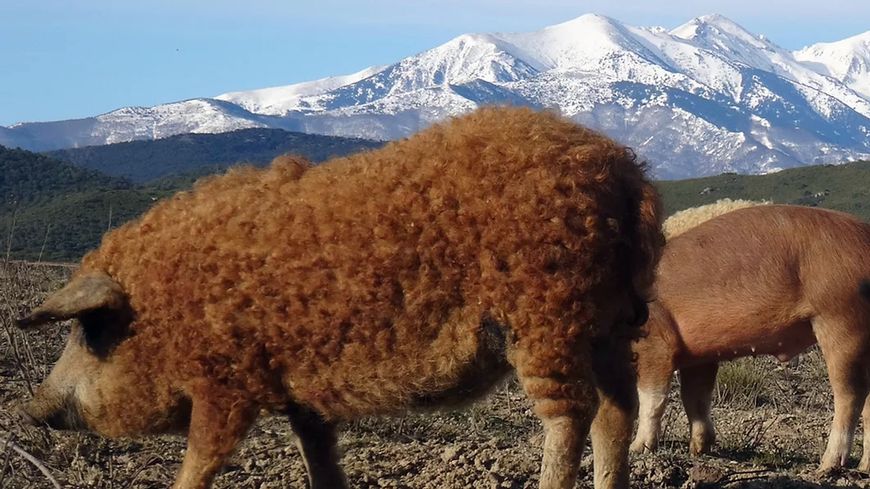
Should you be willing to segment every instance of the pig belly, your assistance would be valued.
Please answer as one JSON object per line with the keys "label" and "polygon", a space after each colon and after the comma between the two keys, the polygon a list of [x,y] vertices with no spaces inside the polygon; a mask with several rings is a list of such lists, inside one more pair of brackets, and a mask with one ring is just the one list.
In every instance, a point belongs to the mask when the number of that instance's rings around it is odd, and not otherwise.
{"label": "pig belly", "polygon": [[684,367],[716,361],[723,361],[746,356],[772,355],[784,363],[817,343],[809,320],[802,320],[788,324],[772,326],[754,325],[746,322],[723,325],[698,325],[694,327],[680,328],[680,338],[682,342],[681,352],[677,357],[677,367]]}
{"label": "pig belly", "polygon": [[389,414],[413,408],[425,408],[463,404],[487,392],[509,369],[505,349],[505,335],[502,326],[487,322],[475,322],[474,327],[462,326],[452,331],[445,331],[425,347],[396,350],[379,359],[372,358],[363,344],[346,345],[343,353],[336,361],[310,369],[297,367],[286,384],[295,401],[314,409],[329,419],[350,419],[367,415]]}

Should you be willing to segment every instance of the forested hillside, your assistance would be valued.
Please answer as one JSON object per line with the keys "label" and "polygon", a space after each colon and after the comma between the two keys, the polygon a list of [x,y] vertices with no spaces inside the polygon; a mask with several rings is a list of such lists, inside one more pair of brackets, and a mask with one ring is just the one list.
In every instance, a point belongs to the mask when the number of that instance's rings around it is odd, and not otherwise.
{"label": "forested hillside", "polygon": [[[2,251],[13,259],[76,261],[89,249],[96,247],[105,231],[139,215],[160,199],[191,186],[197,177],[224,169],[222,165],[196,167],[187,172],[172,173],[144,184],[135,184],[125,179],[110,176],[38,154],[20,150],[10,150],[0,146],[0,227]],[[850,212],[870,221],[870,162],[864,161],[837,166],[817,166],[800,168],[762,176],[750,176],[729,174],[690,180],[658,182],[668,213],[725,198],[743,198],[824,207]]]}
{"label": "forested hillside", "polygon": [[157,140],[139,141],[61,150],[45,153],[51,157],[72,163],[77,166],[97,170],[111,176],[122,177],[136,183],[143,183],[168,176],[189,173],[211,173],[225,169],[231,165],[243,162],[259,165],[266,164],[276,156],[289,152],[304,156],[314,162],[320,162],[328,159],[382,146],[383,142],[363,139],[328,136],[259,128],[241,130],[218,134],[185,134]]}

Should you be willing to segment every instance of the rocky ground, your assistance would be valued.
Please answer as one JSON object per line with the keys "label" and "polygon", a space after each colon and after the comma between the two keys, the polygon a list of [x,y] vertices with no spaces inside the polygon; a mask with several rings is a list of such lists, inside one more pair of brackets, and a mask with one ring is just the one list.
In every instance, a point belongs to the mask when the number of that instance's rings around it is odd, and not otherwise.
{"label": "rocky ground", "polygon": [[[721,370],[714,417],[720,435],[714,454],[699,458],[688,457],[686,420],[674,393],[665,418],[664,443],[657,454],[632,457],[633,488],[692,487],[771,488],[870,487],[870,476],[848,469],[821,478],[813,472],[826,439],[832,400],[819,352],[812,351],[783,366],[770,359],[748,359],[730,364]],[[17,423],[11,410],[16,401],[27,396],[58,357],[66,331],[62,326],[25,333],[14,330],[11,319],[36,303],[47,292],[61,285],[70,271],[66,268],[0,264],[0,488],[53,488],[52,478],[62,487],[126,489],[168,487],[184,453],[184,440],[177,437],[155,437],[138,440],[109,441],[83,433],[57,433],[44,428],[24,428]],[[541,455],[541,429],[516,383],[509,380],[486,399],[462,412],[416,414],[400,419],[369,418],[344,426],[340,441],[342,462],[353,488],[535,488]],[[216,482],[217,488],[305,488],[304,466],[295,449],[289,425],[280,418],[263,418]],[[579,486],[591,488],[591,457],[585,457]],[[861,433],[854,444],[859,455]]]}

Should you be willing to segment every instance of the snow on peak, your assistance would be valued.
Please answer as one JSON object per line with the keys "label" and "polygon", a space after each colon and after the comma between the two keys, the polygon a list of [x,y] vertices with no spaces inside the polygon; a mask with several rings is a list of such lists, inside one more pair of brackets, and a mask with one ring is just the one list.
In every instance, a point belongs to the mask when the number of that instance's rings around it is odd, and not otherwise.
{"label": "snow on peak", "polygon": [[623,26],[622,23],[614,19],[603,15],[591,13],[587,13],[573,19],[557,24],[545,27],[541,31],[552,31],[575,38],[581,40],[595,33],[601,33],[610,34],[618,32]]}
{"label": "snow on peak", "polygon": [[431,85],[457,84],[479,79],[489,82],[503,82],[521,79],[534,74],[537,70],[518,57],[513,48],[494,35],[486,34],[464,34],[453,39],[444,44],[409,59],[417,71],[423,70],[426,74],[425,78],[419,81]]}
{"label": "snow on peak", "polygon": [[270,115],[283,115],[293,110],[298,110],[306,108],[303,98],[331,90],[360,81],[381,71],[386,66],[373,66],[348,75],[329,77],[316,80],[289,85],[246,91],[230,92],[219,95],[214,98],[234,103],[252,112]]}
{"label": "snow on peak", "polygon": [[763,36],[753,34],[735,22],[719,14],[711,14],[698,17],[670,31],[673,36],[691,41],[712,49],[733,53],[738,53],[746,49],[755,50],[769,50],[780,49]]}
{"label": "snow on peak", "polygon": [[810,66],[800,61],[790,52],[780,47],[763,36],[753,34],[724,16],[715,14],[696,18],[672,30],[670,35],[686,40],[694,45],[718,54],[732,62],[738,62],[750,68],[768,72],[826,94],[846,104],[865,116],[870,116],[870,104],[866,98],[844,84],[834,80]]}
{"label": "snow on peak", "polygon": [[869,31],[835,42],[815,44],[794,52],[794,57],[808,67],[822,74],[830,76],[842,82],[866,98],[870,100],[870,31]]}
{"label": "snow on peak", "polygon": [[757,37],[750,32],[726,16],[716,13],[699,16],[672,30],[673,33],[683,30],[689,31],[694,28],[696,30],[707,28],[715,28],[738,36]]}
{"label": "snow on peak", "polygon": [[546,27],[537,31],[521,33],[509,33],[497,34],[498,37],[516,48],[516,52],[527,62],[543,69],[555,69],[569,71],[618,71],[628,64],[640,65],[646,62],[659,63],[657,55],[633,32],[632,28],[612,18],[595,14],[586,14],[566,22]]}

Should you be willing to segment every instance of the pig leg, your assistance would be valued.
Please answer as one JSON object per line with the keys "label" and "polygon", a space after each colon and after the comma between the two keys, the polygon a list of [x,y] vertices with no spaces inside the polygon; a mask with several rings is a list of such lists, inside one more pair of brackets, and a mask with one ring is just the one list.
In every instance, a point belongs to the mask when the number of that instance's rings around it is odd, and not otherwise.
{"label": "pig leg", "polygon": [[712,397],[719,363],[711,363],[702,365],[680,369],[681,397],[690,425],[690,454],[695,455],[708,452],[715,440],[715,431],[711,416],[711,409]]}
{"label": "pig leg", "polygon": [[237,445],[244,437],[247,431],[256,419],[257,411],[252,405],[237,399],[225,404],[214,402],[206,398],[193,398],[187,449],[179,474],[172,489],[208,489],[227,457],[231,455]]}
{"label": "pig leg", "polygon": [[[861,460],[858,466],[858,470],[861,471],[870,473],[870,395],[869,393],[865,400],[862,417],[863,417],[863,451]],[[870,371],[868,371],[868,377],[870,377]]]}
{"label": "pig leg", "polygon": [[515,365],[519,379],[525,391],[534,404],[534,411],[542,421],[545,435],[541,473],[539,489],[570,489],[574,487],[586,438],[598,405],[588,346],[584,346],[581,351],[568,352],[569,348],[558,358],[551,357],[552,352],[540,337],[533,342],[520,341],[511,359]]}
{"label": "pig leg", "polygon": [[613,337],[608,344],[595,344],[593,348],[593,364],[600,402],[596,416],[593,421],[591,433],[594,461],[594,487],[598,489],[611,488],[629,488],[628,448],[631,438],[634,417],[637,407],[637,389],[630,340]]}
{"label": "pig leg", "polygon": [[673,365],[670,358],[658,358],[662,356],[638,349],[638,375],[637,384],[639,402],[638,425],[637,433],[634,440],[630,446],[630,452],[639,453],[655,451],[658,445],[661,429],[661,420],[665,410],[673,371]]}
{"label": "pig leg", "polygon": [[297,447],[302,455],[308,476],[310,489],[340,489],[348,487],[345,477],[338,463],[339,458],[336,449],[337,438],[333,424],[326,422],[321,416],[314,412],[298,405],[292,405],[286,410],[297,439]]}
{"label": "pig leg", "polygon": [[866,400],[868,390],[866,370],[867,341],[858,334],[862,328],[851,328],[849,323],[827,319],[820,321],[818,317],[813,322],[813,328],[826,362],[834,398],[834,416],[826,450],[821,460],[819,472],[825,472],[845,465],[849,456],[859,414]]}

